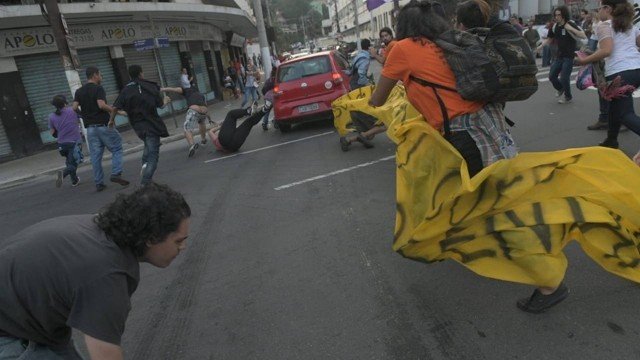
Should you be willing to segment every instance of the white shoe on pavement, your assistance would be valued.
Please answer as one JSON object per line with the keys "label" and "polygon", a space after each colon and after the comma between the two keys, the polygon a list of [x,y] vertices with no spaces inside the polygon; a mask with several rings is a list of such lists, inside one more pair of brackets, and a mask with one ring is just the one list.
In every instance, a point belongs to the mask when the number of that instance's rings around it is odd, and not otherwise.
{"label": "white shoe on pavement", "polygon": [[561,104],[567,104],[572,102],[572,99],[568,99],[565,97],[560,97],[562,98],[558,99],[558,103]]}
{"label": "white shoe on pavement", "polygon": [[565,93],[561,90],[556,90],[555,95],[558,99],[559,98]]}
{"label": "white shoe on pavement", "polygon": [[144,163],[141,167],[140,173],[140,177],[143,177],[144,172],[147,166],[147,163]]}

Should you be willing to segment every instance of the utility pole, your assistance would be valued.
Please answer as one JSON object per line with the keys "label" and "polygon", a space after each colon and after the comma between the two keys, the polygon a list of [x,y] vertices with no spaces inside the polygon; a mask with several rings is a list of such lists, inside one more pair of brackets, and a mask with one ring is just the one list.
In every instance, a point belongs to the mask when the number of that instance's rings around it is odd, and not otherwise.
{"label": "utility pole", "polygon": [[271,59],[264,21],[262,9],[261,2],[260,0],[253,0],[254,12],[256,19],[256,23],[257,27],[262,59],[264,67],[265,78],[269,78],[271,74]]}
{"label": "utility pole", "polygon": [[359,28],[358,17],[358,11],[357,0],[352,0],[352,3],[354,11],[354,21],[355,29],[356,41],[356,45],[358,50],[362,50],[360,40]]}
{"label": "utility pole", "polygon": [[400,9],[399,0],[393,0],[393,4],[392,23],[393,26],[391,27],[395,28],[397,24],[397,20]]}
{"label": "utility pole", "polygon": [[76,51],[73,45],[73,40],[69,35],[67,26],[63,16],[60,12],[58,5],[57,0],[44,0],[40,2],[41,10],[46,13],[47,20],[52,29],[62,62],[67,80],[71,91],[72,96],[81,85],[81,81],[77,70],[80,66]]}
{"label": "utility pole", "polygon": [[[266,0],[267,18],[267,24],[273,31],[273,22],[270,9],[270,0]],[[271,45],[271,49],[272,49],[274,55],[277,54],[275,39],[274,40]],[[263,63],[263,65],[265,64],[267,63]]]}
{"label": "utility pole", "polygon": [[338,12],[337,1],[339,0],[334,0],[334,8],[335,12],[336,26],[337,33],[339,34],[341,33],[340,29],[339,20]]}
{"label": "utility pole", "polygon": [[[154,58],[156,62],[157,69],[160,79],[161,87],[166,87],[165,73],[162,61],[159,53],[158,46],[158,42],[156,28],[151,15],[147,15],[149,23],[151,27],[153,36],[153,52]],[[175,128],[178,128],[178,124],[175,115],[175,113],[172,102],[169,103],[169,108]],[[204,85],[199,85],[202,87]]]}
{"label": "utility pole", "polygon": [[306,48],[307,39],[305,25],[305,17],[304,15],[299,18],[301,18],[303,33],[303,39],[304,47]]}

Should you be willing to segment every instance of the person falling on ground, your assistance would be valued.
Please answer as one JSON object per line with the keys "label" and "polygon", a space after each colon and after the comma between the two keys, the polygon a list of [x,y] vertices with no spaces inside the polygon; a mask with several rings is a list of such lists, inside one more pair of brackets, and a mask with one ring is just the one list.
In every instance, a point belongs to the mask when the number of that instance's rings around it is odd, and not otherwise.
{"label": "person falling on ground", "polygon": [[[225,152],[236,152],[243,145],[254,126],[259,123],[265,114],[268,114],[272,107],[272,103],[266,99],[264,106],[258,109],[256,104],[246,109],[236,109],[228,112],[222,124],[211,129],[208,133],[211,140],[218,151]],[[246,116],[250,116],[239,126],[237,126],[237,121]]]}

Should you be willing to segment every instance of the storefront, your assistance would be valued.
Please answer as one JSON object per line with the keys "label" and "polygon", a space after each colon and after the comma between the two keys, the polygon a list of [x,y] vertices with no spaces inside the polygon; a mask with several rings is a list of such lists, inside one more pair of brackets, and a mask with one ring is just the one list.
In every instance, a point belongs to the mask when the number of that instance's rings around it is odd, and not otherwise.
{"label": "storefront", "polygon": [[[156,22],[153,30],[150,24],[146,23],[69,24],[69,32],[74,41],[81,67],[78,71],[82,83],[86,82],[85,70],[87,66],[97,66],[103,76],[102,84],[107,96],[107,103],[112,104],[117,97],[120,89],[115,72],[111,56],[123,57],[127,66],[134,64],[142,66],[145,79],[170,86],[178,86],[182,66],[178,49],[178,41],[189,42],[193,50],[192,56],[198,83],[213,98],[212,88],[201,41],[211,41],[222,42],[222,31],[210,24],[201,23]],[[25,91],[31,114],[40,134],[40,139],[44,144],[55,142],[48,129],[48,117],[54,109],[50,103],[54,95],[60,94],[66,96],[70,104],[74,98],[61,61],[51,28],[46,27],[0,30],[0,40],[5,46],[0,49],[0,58],[13,58],[21,81]],[[155,36],[169,38],[168,47],[138,51],[133,41],[153,38]],[[0,157],[11,154],[11,148],[4,129],[0,121]],[[184,101],[173,103],[174,110],[185,109]],[[113,48],[121,49],[121,55],[113,55]],[[118,118],[117,125],[126,123],[126,118]],[[168,113],[169,109],[163,109],[162,114]]]}

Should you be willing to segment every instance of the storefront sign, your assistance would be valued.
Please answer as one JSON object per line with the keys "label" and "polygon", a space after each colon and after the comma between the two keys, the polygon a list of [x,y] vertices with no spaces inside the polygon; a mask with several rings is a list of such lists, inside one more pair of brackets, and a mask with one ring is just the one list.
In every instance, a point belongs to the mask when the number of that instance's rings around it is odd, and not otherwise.
{"label": "storefront sign", "polygon": [[245,38],[235,33],[233,33],[230,43],[231,46],[240,47],[244,47],[245,39]]}
{"label": "storefront sign", "polygon": [[[222,42],[222,31],[210,24],[170,22],[157,22],[154,29],[147,23],[115,23],[105,24],[69,25],[69,33],[76,48],[85,48],[131,44],[135,41],[158,37],[167,41],[192,40],[198,40]],[[0,31],[0,57],[8,57],[46,52],[57,51],[57,47],[52,29],[48,27],[28,28]]]}

